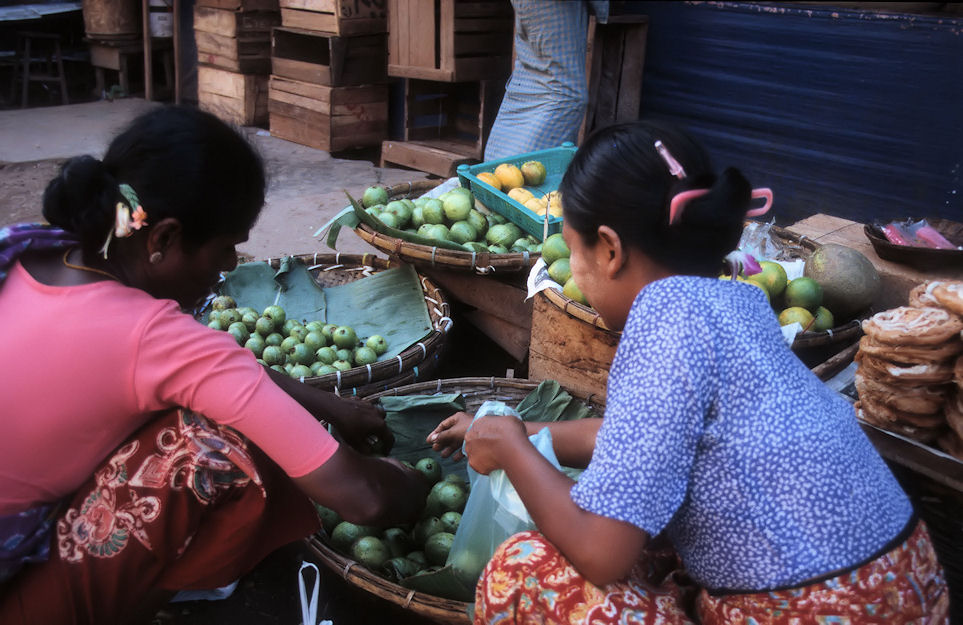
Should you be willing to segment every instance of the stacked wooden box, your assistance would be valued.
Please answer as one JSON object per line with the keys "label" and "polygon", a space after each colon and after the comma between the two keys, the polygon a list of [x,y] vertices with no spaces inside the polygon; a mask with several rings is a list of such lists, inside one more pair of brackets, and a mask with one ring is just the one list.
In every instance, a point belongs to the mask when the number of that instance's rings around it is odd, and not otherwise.
{"label": "stacked wooden box", "polygon": [[503,94],[505,81],[511,70],[514,18],[510,0],[388,0],[389,37],[388,75],[407,79],[405,93],[405,132],[403,141],[385,141],[382,145],[381,164],[394,163],[442,176],[454,176],[457,164],[482,160],[485,143]]}
{"label": "stacked wooden box", "polygon": [[272,74],[270,78],[268,104],[271,133],[275,136],[330,152],[379,144],[388,134],[388,102],[385,0],[280,0],[281,26],[273,29],[271,49]]}
{"label": "stacked wooden box", "polygon": [[223,120],[240,125],[265,125],[268,121],[268,83],[270,72],[271,29],[280,23],[280,11],[276,0],[198,0],[194,10],[194,22],[195,38],[198,51],[198,98],[200,107],[215,114]]}

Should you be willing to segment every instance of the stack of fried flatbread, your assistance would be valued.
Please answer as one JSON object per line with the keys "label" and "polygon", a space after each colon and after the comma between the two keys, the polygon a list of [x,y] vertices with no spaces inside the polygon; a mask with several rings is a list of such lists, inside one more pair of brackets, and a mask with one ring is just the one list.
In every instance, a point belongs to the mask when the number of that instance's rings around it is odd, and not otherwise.
{"label": "stack of fried flatbread", "polygon": [[910,305],[880,312],[862,323],[864,334],[857,355],[856,387],[859,397],[857,412],[865,421],[925,443],[938,442],[948,452],[963,460],[963,394],[959,390],[963,383],[963,318],[963,282],[926,282],[910,292]]}

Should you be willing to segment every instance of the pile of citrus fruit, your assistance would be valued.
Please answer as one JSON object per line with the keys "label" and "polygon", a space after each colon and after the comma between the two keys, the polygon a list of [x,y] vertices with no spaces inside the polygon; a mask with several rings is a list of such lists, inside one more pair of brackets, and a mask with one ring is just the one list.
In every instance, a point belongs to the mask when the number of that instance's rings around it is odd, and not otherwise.
{"label": "pile of citrus fruit", "polygon": [[532,191],[524,187],[537,187],[543,184],[546,178],[546,169],[541,161],[531,160],[523,163],[520,167],[509,163],[503,163],[498,165],[493,172],[481,172],[475,175],[479,180],[504,193],[538,215],[543,216],[547,213],[553,217],[562,217],[562,207],[560,194],[555,190],[545,194]]}
{"label": "pile of citrus fruit", "polygon": [[315,504],[332,547],[337,551],[355,560],[373,572],[395,582],[421,572],[437,570],[445,565],[468,498],[469,486],[461,476],[453,473],[443,475],[441,465],[433,458],[427,456],[411,466],[420,472],[433,484],[426,501],[426,506],[419,520],[411,526],[384,529],[354,524],[343,520],[331,509]]}
{"label": "pile of citrus fruit", "polygon": [[404,199],[388,201],[387,191],[382,187],[369,187],[363,194],[362,201],[365,211],[389,227],[401,230],[430,239],[449,241],[462,245],[467,251],[476,252],[506,253],[539,252],[539,243],[533,236],[524,234],[520,228],[500,215],[488,212],[483,213],[475,208],[475,198],[469,189],[457,187],[435,198]]}
{"label": "pile of citrus fruit", "polygon": [[212,302],[212,309],[208,317],[208,327],[230,333],[239,344],[253,352],[259,363],[295,378],[320,376],[374,363],[388,348],[388,342],[380,335],[373,335],[360,340],[352,326],[316,321],[307,322],[288,318],[282,306],[270,305],[260,313],[250,307],[239,307],[231,296],[219,295]]}
{"label": "pile of citrus fruit", "polygon": [[[812,332],[824,331],[833,328],[835,323],[834,316],[823,304],[823,289],[817,281],[809,277],[799,277],[790,281],[782,265],[773,261],[760,261],[761,272],[747,276],[739,275],[735,279],[759,287],[766,295],[773,307],[778,313],[778,319],[781,326],[798,323],[802,326],[803,331]],[[721,275],[720,279],[730,279],[730,276]]]}

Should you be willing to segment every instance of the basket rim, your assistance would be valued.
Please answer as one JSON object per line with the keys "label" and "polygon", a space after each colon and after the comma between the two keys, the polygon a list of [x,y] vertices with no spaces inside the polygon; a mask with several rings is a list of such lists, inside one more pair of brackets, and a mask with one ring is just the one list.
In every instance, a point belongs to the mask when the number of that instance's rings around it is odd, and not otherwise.
{"label": "basket rim", "polygon": [[[460,251],[414,243],[376,231],[366,224],[360,223],[354,229],[357,235],[371,245],[391,256],[404,260],[412,264],[472,271],[484,275],[495,272],[515,272],[528,270],[541,255],[536,252],[513,253],[501,254]],[[440,185],[444,181],[438,180],[426,180],[396,184],[386,188],[390,198],[408,198],[416,191],[427,191]]]}
{"label": "basket rim", "polygon": [[469,624],[471,620],[468,615],[469,603],[444,598],[406,588],[375,574],[358,562],[335,551],[314,534],[304,539],[306,546],[327,567],[333,572],[340,574],[345,581],[359,587],[379,597],[418,614],[431,618],[443,618],[448,623],[460,623]]}
{"label": "basket rim", "polygon": [[[453,323],[450,306],[442,291],[436,284],[416,270],[431,321],[432,331],[420,341],[404,350],[393,359],[323,375],[301,378],[303,383],[339,394],[359,395],[374,383],[387,381],[393,378],[402,378],[420,363],[427,361],[439,352]],[[293,258],[304,263],[309,271],[326,267],[322,271],[345,267],[356,266],[360,269],[370,268],[380,272],[403,264],[371,254],[316,253],[285,255],[264,260],[251,259],[244,262],[267,262],[271,267],[278,268],[283,258]]]}

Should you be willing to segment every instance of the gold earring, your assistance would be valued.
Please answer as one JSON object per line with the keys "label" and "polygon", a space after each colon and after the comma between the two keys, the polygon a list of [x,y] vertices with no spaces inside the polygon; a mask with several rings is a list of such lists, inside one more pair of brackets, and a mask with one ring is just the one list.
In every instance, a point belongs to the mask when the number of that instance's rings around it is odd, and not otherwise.
{"label": "gold earring", "polygon": [[161,261],[163,257],[160,251],[154,251],[150,256],[148,261],[152,264],[157,264]]}

